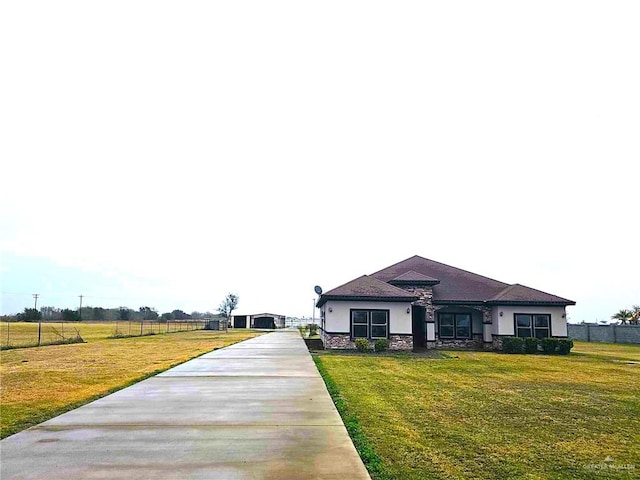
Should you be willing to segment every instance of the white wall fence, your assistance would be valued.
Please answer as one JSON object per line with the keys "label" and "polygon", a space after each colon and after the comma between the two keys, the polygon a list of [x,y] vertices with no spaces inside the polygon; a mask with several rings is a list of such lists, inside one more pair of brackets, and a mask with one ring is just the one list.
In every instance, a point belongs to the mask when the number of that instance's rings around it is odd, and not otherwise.
{"label": "white wall fence", "polygon": [[636,344],[640,345],[640,325],[606,325],[584,324],[568,324],[568,336],[575,340],[597,342],[632,344]]}

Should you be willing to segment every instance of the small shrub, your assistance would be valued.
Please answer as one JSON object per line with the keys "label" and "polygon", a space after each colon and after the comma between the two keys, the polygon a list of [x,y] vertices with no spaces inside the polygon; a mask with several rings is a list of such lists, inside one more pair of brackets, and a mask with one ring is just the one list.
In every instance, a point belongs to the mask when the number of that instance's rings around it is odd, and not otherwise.
{"label": "small shrub", "polygon": [[502,349],[505,353],[514,354],[523,353],[524,347],[524,339],[517,337],[504,337],[502,340]]}
{"label": "small shrub", "polygon": [[546,354],[553,354],[557,352],[558,346],[558,339],[554,338],[543,338],[540,343],[541,345],[542,351]]}
{"label": "small shrub", "polygon": [[374,350],[377,352],[381,352],[387,350],[389,347],[389,340],[385,339],[377,339],[374,345]]}
{"label": "small shrub", "polygon": [[558,339],[557,346],[557,353],[561,355],[568,355],[573,347],[574,345],[572,340],[568,339]]}
{"label": "small shrub", "polygon": [[363,338],[357,338],[355,342],[356,349],[361,352],[366,352],[370,350],[370,345],[368,340]]}
{"label": "small shrub", "polygon": [[535,354],[538,350],[539,341],[538,338],[534,337],[529,337],[524,339],[524,353],[531,354]]}

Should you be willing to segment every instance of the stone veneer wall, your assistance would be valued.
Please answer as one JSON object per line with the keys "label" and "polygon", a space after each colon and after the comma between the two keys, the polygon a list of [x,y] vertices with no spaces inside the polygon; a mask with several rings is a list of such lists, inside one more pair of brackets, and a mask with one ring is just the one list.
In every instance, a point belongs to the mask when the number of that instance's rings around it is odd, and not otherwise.
{"label": "stone veneer wall", "polygon": [[413,335],[397,335],[391,334],[389,338],[390,343],[389,348],[391,350],[413,350]]}
{"label": "stone veneer wall", "polygon": [[471,339],[442,339],[436,338],[436,342],[427,342],[432,345],[431,348],[468,349],[477,350],[481,350],[484,348],[483,335],[481,334],[474,334]]}
{"label": "stone veneer wall", "polygon": [[433,301],[432,303],[433,292],[432,287],[428,286],[417,286],[403,285],[398,287],[421,298],[414,302],[413,301],[413,305],[422,306],[426,307],[426,322],[435,321],[434,310]]}
{"label": "stone veneer wall", "polygon": [[[352,341],[349,334],[331,334],[321,331],[321,336],[325,349],[355,349],[355,342]],[[412,335],[395,335],[391,334],[389,338],[389,350],[413,350],[413,339]],[[374,341],[370,341],[373,349]]]}

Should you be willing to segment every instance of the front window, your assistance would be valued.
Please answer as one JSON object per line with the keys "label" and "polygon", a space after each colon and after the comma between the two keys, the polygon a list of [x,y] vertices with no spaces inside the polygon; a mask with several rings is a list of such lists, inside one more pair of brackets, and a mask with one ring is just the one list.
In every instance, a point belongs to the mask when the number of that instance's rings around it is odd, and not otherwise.
{"label": "front window", "polygon": [[524,338],[529,337],[546,338],[551,336],[550,318],[550,314],[515,314],[515,322],[516,336]]}
{"label": "front window", "polygon": [[439,322],[439,328],[438,332],[440,338],[461,339],[466,339],[471,338],[471,314],[467,313],[446,313],[442,312],[438,314]]}
{"label": "front window", "polygon": [[360,338],[366,338],[375,339],[388,338],[389,318],[389,310],[351,310],[351,336],[353,339]]}

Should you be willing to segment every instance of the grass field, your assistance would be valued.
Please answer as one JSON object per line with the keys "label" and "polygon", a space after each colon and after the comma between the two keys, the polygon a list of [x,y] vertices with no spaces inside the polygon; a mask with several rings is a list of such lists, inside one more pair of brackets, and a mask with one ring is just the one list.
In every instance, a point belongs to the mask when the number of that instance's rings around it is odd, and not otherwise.
{"label": "grass field", "polygon": [[[91,341],[105,339],[118,333],[122,335],[141,335],[141,325],[139,321],[131,322],[121,321],[119,322],[103,322],[97,323],[75,322],[46,322],[42,323],[41,338],[41,343],[44,344],[61,339],[60,335],[68,336],[76,336],[77,331],[85,341]],[[38,323],[24,322],[0,322],[0,345],[4,347],[8,345],[14,346],[37,345],[38,333]],[[188,322],[178,322],[160,323],[147,321],[142,324],[142,334],[157,333],[165,333],[168,327],[171,332],[188,330],[194,328],[193,324]]]}
{"label": "grass field", "polygon": [[219,332],[200,330],[173,334],[93,341],[89,343],[6,350],[0,352],[0,439],[99,397],[206,352],[261,334],[250,330],[241,331]]}
{"label": "grass field", "polygon": [[320,354],[314,357],[357,446],[372,468],[374,478],[391,479],[627,479],[640,477],[640,347],[576,342],[575,352],[568,356],[510,355],[487,352],[448,352],[441,358],[427,358],[409,354],[392,356]]}

